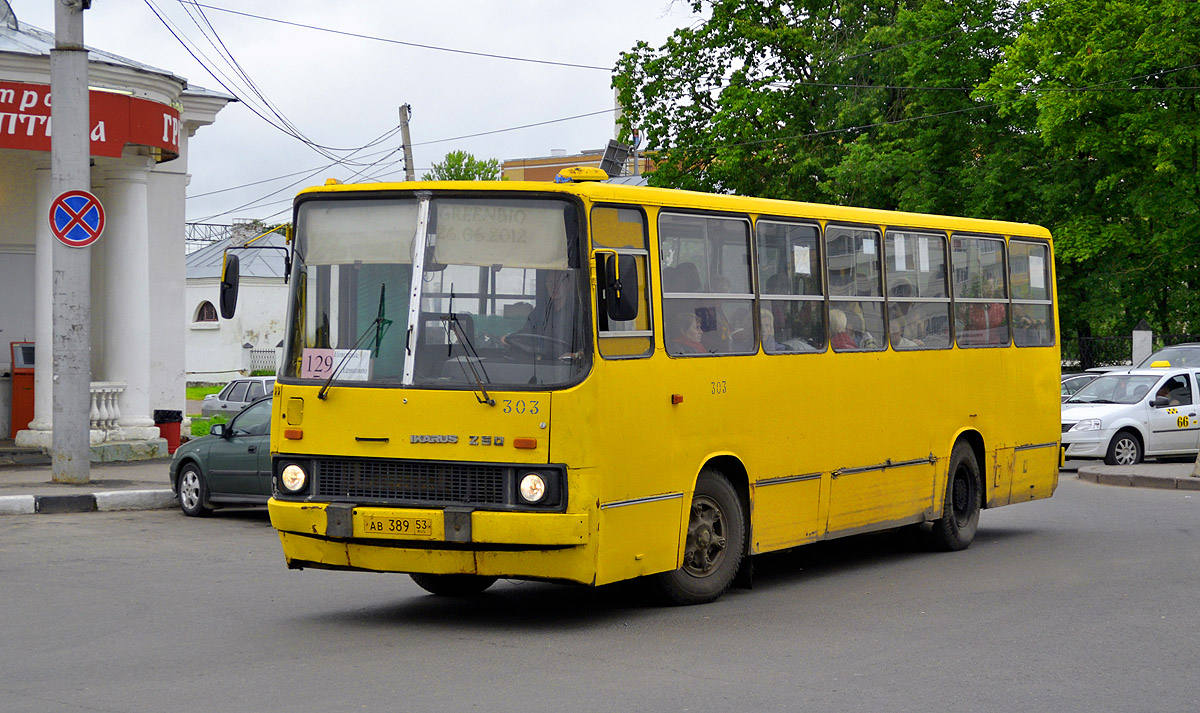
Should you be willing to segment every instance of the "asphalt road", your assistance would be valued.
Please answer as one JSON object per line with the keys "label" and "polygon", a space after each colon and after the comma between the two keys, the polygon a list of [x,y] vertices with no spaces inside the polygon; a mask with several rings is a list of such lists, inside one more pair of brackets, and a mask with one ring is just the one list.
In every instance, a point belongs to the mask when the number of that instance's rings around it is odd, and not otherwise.
{"label": "asphalt road", "polygon": [[405,576],[285,570],[276,536],[262,512],[227,511],[202,521],[172,511],[0,517],[0,712],[59,711],[680,711],[1192,711],[1200,709],[1200,494],[1100,486],[1067,477],[1053,500],[985,512],[975,545],[960,554],[929,554],[906,533],[854,538],[757,559],[754,590],[735,590],[713,605],[685,608],[647,607],[632,586],[592,589],[536,583],[501,582],[480,599],[466,602],[428,597]]}

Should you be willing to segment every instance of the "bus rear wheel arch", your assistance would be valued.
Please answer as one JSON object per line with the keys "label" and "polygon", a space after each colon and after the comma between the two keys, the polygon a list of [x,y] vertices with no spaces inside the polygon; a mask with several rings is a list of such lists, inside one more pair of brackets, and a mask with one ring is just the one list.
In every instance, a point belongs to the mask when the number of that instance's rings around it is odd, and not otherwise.
{"label": "bus rear wheel arch", "polygon": [[688,516],[687,532],[682,566],[678,569],[654,575],[655,581],[662,595],[670,602],[683,605],[707,603],[716,600],[731,586],[745,557],[746,545],[746,513],[742,498],[722,471],[710,465],[704,468],[699,475]]}
{"label": "bus rear wheel arch", "polygon": [[942,516],[933,522],[932,533],[935,546],[944,551],[957,551],[965,549],[971,544],[976,533],[983,499],[983,486],[980,469],[975,450],[967,440],[960,439],[952,448],[947,475],[947,487],[943,507]]}

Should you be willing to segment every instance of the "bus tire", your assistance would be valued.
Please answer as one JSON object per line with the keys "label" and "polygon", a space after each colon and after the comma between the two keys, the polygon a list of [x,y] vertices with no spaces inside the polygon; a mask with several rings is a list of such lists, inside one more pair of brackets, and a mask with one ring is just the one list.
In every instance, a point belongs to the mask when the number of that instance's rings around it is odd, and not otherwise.
{"label": "bus tire", "polygon": [[1142,445],[1139,438],[1134,432],[1127,430],[1121,430],[1114,436],[1107,450],[1104,461],[1108,465],[1135,465],[1141,462],[1143,455]]}
{"label": "bus tire", "polygon": [[947,487],[942,517],[933,522],[932,533],[935,546],[943,551],[959,551],[967,548],[973,540],[977,530],[982,500],[982,487],[979,467],[972,447],[966,441],[958,441],[952,451],[948,470]]}
{"label": "bus tire", "polygon": [[433,574],[411,573],[410,577],[420,587],[430,593],[441,596],[454,597],[468,597],[480,594],[497,581],[496,577],[467,574]]}
{"label": "bus tire", "polygon": [[738,572],[745,553],[745,515],[741,500],[732,485],[719,471],[713,468],[705,468],[699,475],[690,511],[683,566],[676,570],[655,575],[655,581],[662,595],[671,603],[682,605],[700,604],[716,600],[730,587]]}

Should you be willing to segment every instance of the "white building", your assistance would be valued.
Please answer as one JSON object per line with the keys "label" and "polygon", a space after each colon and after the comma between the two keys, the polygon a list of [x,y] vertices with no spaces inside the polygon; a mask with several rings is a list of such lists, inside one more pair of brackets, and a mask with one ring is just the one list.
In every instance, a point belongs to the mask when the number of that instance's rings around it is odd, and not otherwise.
{"label": "white building", "polygon": [[186,298],[188,331],[186,345],[186,368],[188,382],[223,382],[241,374],[276,368],[276,349],[285,337],[288,287],[285,283],[285,239],[278,231],[256,241],[250,249],[234,250],[240,261],[240,286],[236,315],[228,320],[218,318],[218,296],[224,251],[232,245],[240,245],[254,234],[239,234],[187,254],[186,261]]}
{"label": "white building", "polygon": [[[90,299],[93,460],[166,453],[153,419],[154,409],[184,410],[185,398],[184,220],[189,139],[199,127],[210,124],[232,97],[189,87],[185,79],[138,62],[89,48],[90,117],[92,157],[91,190],[104,205],[107,225],[101,238],[89,247],[91,267]],[[20,23],[5,0],[0,0],[0,373],[10,373],[9,341],[36,342],[34,409],[32,422],[17,434],[18,446],[52,446],[52,240],[48,218],[51,200],[49,109],[51,33]],[[12,398],[10,378],[0,377],[0,438],[7,437]]]}

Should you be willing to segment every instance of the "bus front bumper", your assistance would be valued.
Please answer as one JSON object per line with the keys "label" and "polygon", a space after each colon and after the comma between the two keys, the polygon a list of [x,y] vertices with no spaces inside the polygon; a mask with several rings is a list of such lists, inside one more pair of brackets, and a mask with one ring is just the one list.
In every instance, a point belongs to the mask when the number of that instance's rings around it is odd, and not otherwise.
{"label": "bus front bumper", "polygon": [[595,578],[595,559],[589,544],[589,515],[574,513],[464,511],[429,509],[406,509],[338,504],[281,501],[273,498],[267,503],[272,524],[278,531],[289,568],[314,568],[438,574],[473,574],[502,577],[564,579],[591,584]]}

